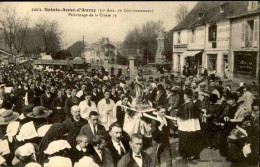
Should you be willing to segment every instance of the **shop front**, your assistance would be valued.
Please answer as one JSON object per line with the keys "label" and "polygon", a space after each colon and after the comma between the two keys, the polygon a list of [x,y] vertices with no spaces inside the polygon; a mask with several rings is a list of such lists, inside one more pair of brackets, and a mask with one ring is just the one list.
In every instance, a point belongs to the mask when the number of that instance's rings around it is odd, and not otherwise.
{"label": "shop front", "polygon": [[197,74],[202,72],[202,50],[198,50],[196,51],[187,51],[183,53],[184,62],[183,66],[184,65],[189,68],[189,70],[193,75],[197,75]]}
{"label": "shop front", "polygon": [[256,77],[257,63],[257,52],[253,51],[235,51],[234,54],[234,78],[244,78],[253,79]]}

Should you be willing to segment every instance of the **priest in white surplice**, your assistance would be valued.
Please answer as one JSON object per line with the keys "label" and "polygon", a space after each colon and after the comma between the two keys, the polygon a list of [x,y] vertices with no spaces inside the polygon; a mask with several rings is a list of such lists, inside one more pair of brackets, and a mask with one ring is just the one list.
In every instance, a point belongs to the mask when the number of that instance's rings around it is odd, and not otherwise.
{"label": "priest in white surplice", "polygon": [[98,102],[98,106],[97,107],[99,115],[100,115],[99,118],[100,123],[108,130],[110,125],[117,120],[113,113],[113,108],[115,105],[114,101],[111,99],[110,98],[110,93],[109,91],[105,91],[104,98]]}
{"label": "priest in white surplice", "polygon": [[88,120],[89,116],[89,113],[92,111],[97,111],[97,108],[95,102],[91,101],[92,94],[89,91],[85,96],[85,100],[84,100],[79,103],[80,111],[80,116],[83,118]]}

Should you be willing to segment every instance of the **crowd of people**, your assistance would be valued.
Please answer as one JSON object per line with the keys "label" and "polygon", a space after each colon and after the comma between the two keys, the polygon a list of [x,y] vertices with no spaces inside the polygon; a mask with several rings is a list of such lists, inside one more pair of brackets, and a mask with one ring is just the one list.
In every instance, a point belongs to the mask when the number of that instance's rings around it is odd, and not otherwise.
{"label": "crowd of people", "polygon": [[[172,154],[170,138],[178,138],[178,147],[179,157],[192,161],[199,161],[201,152],[205,149],[218,150],[220,154],[233,164],[239,164],[243,166],[251,165],[258,166],[259,99],[256,85],[247,85],[241,82],[239,89],[233,92],[230,85],[223,86],[221,80],[217,78],[198,77],[193,75],[188,77],[174,74],[162,75],[157,78],[151,77],[147,79],[139,72],[137,77],[132,80],[121,73],[117,75],[108,72],[103,69],[99,71],[93,69],[81,74],[70,71],[35,69],[28,63],[12,66],[5,66],[0,72],[0,149],[0,166],[30,167],[47,166],[104,167],[152,167],[161,165],[161,154],[165,157],[166,166],[172,166]],[[137,103],[144,100],[148,102],[153,112],[142,113],[132,109],[141,104]],[[152,155],[147,154],[144,150],[149,147],[153,148]]]}

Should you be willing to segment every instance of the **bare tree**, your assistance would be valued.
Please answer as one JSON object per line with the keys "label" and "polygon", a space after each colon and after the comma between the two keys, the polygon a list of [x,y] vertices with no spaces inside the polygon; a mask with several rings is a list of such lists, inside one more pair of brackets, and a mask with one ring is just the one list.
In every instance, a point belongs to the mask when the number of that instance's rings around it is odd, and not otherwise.
{"label": "bare tree", "polygon": [[178,7],[176,14],[177,24],[178,22],[178,24],[182,22],[188,14],[189,12],[188,5],[186,4],[180,4]]}
{"label": "bare tree", "polygon": [[8,45],[11,52],[12,52],[15,50],[18,55],[22,50],[23,51],[25,38],[27,34],[29,22],[29,18],[25,17],[21,17],[17,15],[16,10],[17,9],[7,6],[3,6],[2,8],[1,6],[0,13],[1,17],[0,20],[0,24],[2,27],[4,34],[5,41],[7,45]]}
{"label": "bare tree", "polygon": [[39,35],[41,36],[45,46],[45,51],[47,54],[50,53],[56,52],[60,49],[61,39],[60,41],[61,32],[59,32],[59,26],[57,22],[55,21],[50,21],[44,18],[41,18],[37,21],[36,26],[40,33]]}

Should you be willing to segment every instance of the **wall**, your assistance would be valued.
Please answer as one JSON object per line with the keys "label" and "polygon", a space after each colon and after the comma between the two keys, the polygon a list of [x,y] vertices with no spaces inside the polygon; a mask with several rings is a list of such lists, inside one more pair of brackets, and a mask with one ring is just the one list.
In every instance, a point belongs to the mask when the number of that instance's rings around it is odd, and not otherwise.
{"label": "wall", "polygon": [[205,31],[205,26],[198,26],[200,27],[196,27],[195,30],[195,41],[193,42],[190,41],[191,34],[190,36],[191,31],[189,31],[188,40],[188,50],[193,50],[204,49]]}
{"label": "wall", "polygon": [[208,41],[209,32],[209,28],[210,26],[208,23],[206,26],[206,50],[228,50],[229,48],[230,32],[230,23],[227,19],[227,21],[217,23],[217,37],[216,42],[217,46],[216,48],[212,48],[212,42],[210,41]]}
{"label": "wall", "polygon": [[[173,64],[172,62],[173,66],[173,71],[177,72],[179,71],[178,66],[178,55],[180,55],[184,52],[187,51],[188,37],[188,31],[186,30],[181,30],[181,39],[179,44],[178,41],[178,31],[173,32],[173,59],[172,57]],[[179,57],[181,57],[180,61],[181,65],[182,65],[184,60],[182,60],[182,56]],[[182,66],[181,66],[180,71],[182,68]]]}
{"label": "wall", "polygon": [[[234,76],[234,51],[253,51],[257,52],[257,56],[256,75],[256,80],[260,79],[259,78],[259,28],[260,16],[256,16],[258,15],[249,17],[242,18],[232,19],[231,26],[231,32],[230,51],[230,60],[229,58],[230,64],[229,63],[231,78],[235,77]],[[244,23],[249,20],[254,20],[254,24],[255,24],[257,20],[258,24],[258,33],[256,42],[254,38],[253,39],[253,46],[251,47],[245,47],[245,41],[242,41],[242,23]],[[255,35],[252,36],[255,37]],[[244,77],[242,76],[241,76],[239,77]]]}
{"label": "wall", "polygon": [[209,29],[210,25],[208,23],[206,26],[206,39],[205,37],[206,43],[206,47],[204,56],[204,61],[203,66],[207,67],[208,69],[208,54],[215,54],[217,62],[216,63],[216,75],[220,77],[224,77],[224,55],[229,55],[228,49],[229,51],[230,33],[230,23],[227,19],[226,21],[224,21],[216,23],[217,27],[216,47],[217,48],[213,48],[212,45],[212,41],[210,41],[208,40],[209,34]]}

